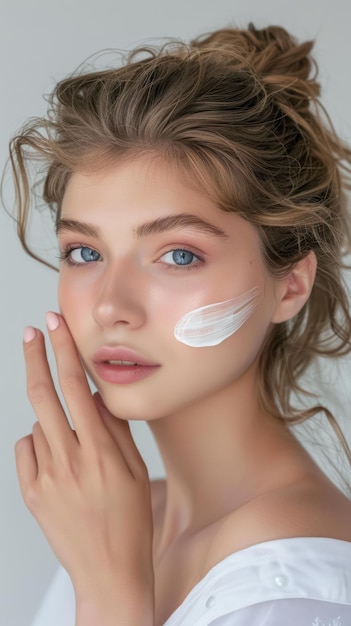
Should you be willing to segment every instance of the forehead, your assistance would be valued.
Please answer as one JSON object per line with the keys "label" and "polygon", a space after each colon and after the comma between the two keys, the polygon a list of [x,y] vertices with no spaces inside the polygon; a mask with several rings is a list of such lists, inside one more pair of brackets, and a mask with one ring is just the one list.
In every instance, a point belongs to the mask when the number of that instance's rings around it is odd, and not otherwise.
{"label": "forehead", "polygon": [[[75,172],[70,176],[63,199],[60,217],[64,220],[74,220],[91,224],[99,228],[128,228],[138,235],[150,234],[150,224],[157,221],[170,228],[193,228],[212,234],[229,238],[234,235],[237,240],[238,234],[245,239],[258,242],[258,235],[253,226],[234,212],[223,211],[205,190],[200,189],[198,183],[184,178],[176,165],[159,158],[139,158],[115,163],[107,168],[91,172]],[[151,231],[156,232],[153,225]],[[199,221],[203,222],[202,228]]]}
{"label": "forehead", "polygon": [[67,184],[61,206],[62,215],[73,212],[78,212],[81,206],[85,206],[85,211],[112,206],[117,210],[125,212],[129,209],[143,210],[153,215],[158,211],[165,211],[169,212],[182,210],[188,212],[198,209],[203,212],[211,212],[221,217],[223,213],[214,201],[205,190],[201,189],[195,178],[182,176],[176,164],[162,159],[153,157],[138,158],[123,160],[107,167],[88,172],[73,172]]}
{"label": "forehead", "polygon": [[86,172],[84,171],[72,173],[66,187],[62,204],[62,212],[68,207],[71,211],[77,199],[84,199],[88,205],[95,203],[100,195],[104,204],[111,198],[111,202],[123,202],[123,206],[144,205],[153,204],[158,198],[163,203],[168,202],[168,207],[175,203],[194,203],[198,201],[206,205],[214,204],[195,180],[195,178],[186,180],[175,163],[156,157],[141,157],[117,161],[106,167],[100,167],[93,171]]}

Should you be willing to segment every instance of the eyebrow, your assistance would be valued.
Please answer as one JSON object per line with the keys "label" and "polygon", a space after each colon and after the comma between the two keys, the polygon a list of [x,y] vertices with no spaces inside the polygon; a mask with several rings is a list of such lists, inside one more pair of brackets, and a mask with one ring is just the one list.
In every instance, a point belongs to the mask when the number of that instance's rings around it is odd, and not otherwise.
{"label": "eyebrow", "polygon": [[[228,235],[220,228],[195,215],[184,213],[164,217],[144,223],[136,227],[133,231],[133,236],[138,239],[149,235],[162,233],[169,230],[190,227],[210,235],[223,239],[227,239]],[[100,237],[100,229],[92,224],[87,223],[71,219],[60,218],[56,225],[56,234],[64,232],[77,232],[83,235],[95,237]]]}

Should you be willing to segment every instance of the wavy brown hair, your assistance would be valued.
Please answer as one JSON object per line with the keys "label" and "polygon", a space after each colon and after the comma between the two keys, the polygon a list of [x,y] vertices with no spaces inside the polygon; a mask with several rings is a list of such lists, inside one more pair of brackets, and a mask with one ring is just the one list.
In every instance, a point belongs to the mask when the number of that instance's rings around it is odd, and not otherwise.
{"label": "wavy brown hair", "polygon": [[342,277],[342,254],[351,246],[346,192],[350,186],[351,150],[337,136],[319,99],[320,89],[316,79],[317,67],[310,54],[314,42],[299,43],[280,26],[257,30],[251,24],[246,31],[230,28],[213,32],[186,44],[172,41],[159,48],[140,48],[129,54],[118,68],[76,74],[58,83],[50,98],[47,117],[30,121],[12,141],[11,154],[17,198],[18,234],[27,253],[38,258],[28,245],[26,237],[27,222],[32,200],[29,165],[38,160],[44,165],[42,196],[57,220],[68,179],[73,171],[87,171],[106,167],[117,159],[130,158],[145,153],[168,159],[177,165],[184,178],[202,187],[223,211],[236,212],[255,226],[260,236],[266,267],[275,276],[285,275],[312,250],[318,262],[316,280],[308,302],[293,320],[275,325],[261,353],[259,390],[260,404],[270,413],[293,424],[300,423],[323,409],[337,434],[351,462],[351,452],[335,419],[329,410],[319,404],[305,411],[292,407],[291,393],[306,393],[299,379],[316,355],[340,356],[350,352],[351,321],[347,296]]}

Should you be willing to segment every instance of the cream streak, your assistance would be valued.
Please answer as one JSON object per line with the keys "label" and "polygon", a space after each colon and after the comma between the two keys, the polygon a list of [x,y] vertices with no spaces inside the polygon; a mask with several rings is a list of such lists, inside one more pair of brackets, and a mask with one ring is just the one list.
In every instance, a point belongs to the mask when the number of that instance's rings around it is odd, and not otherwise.
{"label": "cream streak", "polygon": [[208,347],[218,345],[237,331],[253,313],[257,306],[260,300],[261,292],[256,286],[254,288],[243,294],[234,298],[221,302],[208,305],[195,309],[185,314],[177,323],[174,330],[174,335],[177,340],[191,347]]}

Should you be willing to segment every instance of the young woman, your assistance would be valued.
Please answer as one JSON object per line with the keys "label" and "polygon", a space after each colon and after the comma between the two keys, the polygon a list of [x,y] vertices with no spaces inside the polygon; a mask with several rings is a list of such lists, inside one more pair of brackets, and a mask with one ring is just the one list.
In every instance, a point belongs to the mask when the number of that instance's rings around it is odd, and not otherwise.
{"label": "young woman", "polygon": [[[63,567],[34,625],[67,626],[158,625],[178,626],[345,626],[351,622],[351,501],[324,475],[297,440],[289,427],[324,411],[340,440],[351,463],[351,453],[332,414],[318,403],[303,412],[292,406],[291,395],[304,393],[300,378],[316,355],[342,355],[350,351],[351,319],[342,277],[342,254],[349,242],[345,189],[349,180],[351,152],[334,133],[318,99],[319,87],[312,73],[311,42],[299,44],[281,27],[256,30],[252,25],[246,30],[229,29],[216,32],[185,45],[173,43],[158,50],[135,51],[120,68],[74,76],[57,84],[47,117],[30,123],[12,142],[20,237],[27,252],[26,227],[30,204],[29,164],[38,160],[46,165],[42,197],[54,214],[60,251],[59,314],[48,312],[47,323],[68,415],[57,397],[46,358],[43,335],[38,329],[26,328],[24,345],[29,396],[38,420],[31,434],[17,442],[16,455],[19,479],[25,502],[37,520]],[[159,447],[166,471],[166,481],[149,482],[147,471],[130,435],[129,419],[147,421]],[[90,394],[86,372],[99,392]]]}

